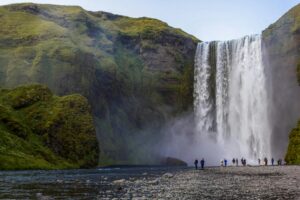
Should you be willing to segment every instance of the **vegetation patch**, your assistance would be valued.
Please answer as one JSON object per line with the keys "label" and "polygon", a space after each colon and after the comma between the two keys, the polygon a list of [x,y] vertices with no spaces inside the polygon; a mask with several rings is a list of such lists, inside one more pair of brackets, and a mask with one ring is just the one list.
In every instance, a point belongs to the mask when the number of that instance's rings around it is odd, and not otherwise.
{"label": "vegetation patch", "polygon": [[[12,87],[32,83],[39,83],[47,86],[57,95],[80,94],[87,98],[92,110],[98,138],[101,143],[100,164],[143,163],[150,150],[144,146],[151,146],[149,138],[160,138],[159,128],[163,125],[166,120],[191,109],[193,97],[193,70],[194,56],[198,40],[194,37],[159,20],[148,18],[132,18],[110,14],[105,12],[90,12],[75,6],[62,6],[41,4],[23,3],[0,7],[0,85],[7,87]],[[3,96],[3,102],[19,117],[15,117],[11,129],[17,128],[25,140],[32,132],[57,155],[63,156],[70,163],[76,162],[80,166],[84,163],[93,163],[96,154],[91,153],[83,158],[79,152],[85,153],[82,147],[84,142],[73,141],[72,137],[71,128],[75,127],[83,133],[90,130],[89,122],[80,124],[75,122],[84,120],[84,115],[76,107],[80,107],[84,110],[89,110],[82,105],[83,99],[73,95],[61,98],[56,97],[48,90],[37,91],[35,89],[22,94],[8,93]],[[88,145],[94,146],[90,135],[84,134]],[[84,137],[80,133],[77,137]],[[73,117],[79,115],[83,117]]]}
{"label": "vegetation patch", "polygon": [[98,145],[88,102],[82,95],[72,95],[60,97],[54,96],[48,88],[42,85],[26,85],[11,89],[2,89],[0,92],[0,169],[57,169],[87,167],[93,167],[97,165],[98,157]]}
{"label": "vegetation patch", "polygon": [[291,132],[289,136],[289,144],[287,152],[285,158],[286,163],[289,164],[300,164],[300,121],[299,121],[296,128],[294,128]]}

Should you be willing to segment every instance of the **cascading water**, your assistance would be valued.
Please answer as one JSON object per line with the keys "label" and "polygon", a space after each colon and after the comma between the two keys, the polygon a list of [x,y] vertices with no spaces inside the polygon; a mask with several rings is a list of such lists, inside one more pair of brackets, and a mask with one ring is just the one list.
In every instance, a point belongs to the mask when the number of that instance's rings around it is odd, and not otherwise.
{"label": "cascading water", "polygon": [[265,69],[262,60],[261,38],[259,34],[253,36],[247,36],[241,39],[222,42],[211,42],[199,43],[196,54],[195,63],[194,107],[195,113],[197,134],[200,135],[201,141],[206,140],[212,140],[214,146],[210,148],[219,148],[221,153],[220,158],[226,158],[244,157],[251,161],[255,161],[259,158],[270,157],[270,144],[271,130],[268,115]]}

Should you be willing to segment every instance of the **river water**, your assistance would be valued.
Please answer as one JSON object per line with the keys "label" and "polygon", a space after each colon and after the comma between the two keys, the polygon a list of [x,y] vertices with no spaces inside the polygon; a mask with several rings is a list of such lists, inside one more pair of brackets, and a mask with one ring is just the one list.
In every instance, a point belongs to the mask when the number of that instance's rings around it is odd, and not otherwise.
{"label": "river water", "polygon": [[95,199],[101,197],[102,192],[111,191],[116,191],[118,186],[112,184],[112,181],[122,179],[134,179],[153,178],[158,177],[167,172],[174,172],[179,170],[181,168],[153,167],[135,167],[131,168],[117,168],[113,169],[109,168],[93,169],[65,170],[48,170],[14,171],[0,171],[0,199]]}

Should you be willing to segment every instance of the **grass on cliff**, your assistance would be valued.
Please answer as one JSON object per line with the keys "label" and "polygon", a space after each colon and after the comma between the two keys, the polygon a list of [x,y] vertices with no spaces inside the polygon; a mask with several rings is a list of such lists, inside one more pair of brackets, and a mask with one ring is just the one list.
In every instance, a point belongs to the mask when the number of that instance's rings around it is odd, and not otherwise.
{"label": "grass on cliff", "polygon": [[160,36],[163,33],[167,33],[176,35],[180,35],[188,38],[192,38],[195,41],[199,41],[198,39],[191,35],[177,28],[171,28],[168,24],[156,19],[148,18],[147,17],[137,18],[121,17],[123,18],[118,18],[115,22],[115,24],[119,27],[122,34],[133,37],[137,37],[139,36],[144,39],[153,39]]}
{"label": "grass on cliff", "polygon": [[67,162],[61,158],[52,153],[50,149],[46,147],[38,137],[33,134],[28,135],[26,140],[19,137],[15,135],[9,131],[2,125],[0,127],[0,170],[6,170],[35,169],[56,169],[75,168],[76,166]]}
{"label": "grass on cliff", "polygon": [[89,112],[90,109],[86,99],[80,95],[70,95],[62,97],[54,96],[47,87],[39,85],[26,85],[11,90],[5,89],[0,90],[0,169],[58,169],[88,167],[92,167],[97,165],[98,157],[98,147],[92,118]]}
{"label": "grass on cliff", "polygon": [[[147,18],[139,18],[135,19],[102,12],[88,12],[79,7],[69,6],[41,5],[26,3],[0,7],[0,67],[0,84],[9,87],[24,84],[37,82],[48,86],[56,94],[63,95],[75,93],[81,94],[88,98],[93,108],[98,127],[99,139],[103,141],[104,150],[101,154],[101,161],[110,163],[114,160],[126,159],[126,155],[128,148],[134,149],[131,136],[138,132],[149,124],[163,123],[165,116],[170,116],[168,108],[176,109],[177,113],[187,108],[192,97],[191,88],[188,81],[193,79],[192,63],[187,63],[187,58],[182,55],[182,44],[174,45],[173,41],[177,42],[191,39],[197,43],[197,39],[179,29],[175,29],[158,20]],[[174,72],[165,72],[164,65],[158,67],[157,72],[151,70],[142,54],[146,52],[155,52],[158,48],[162,49],[170,60],[174,59],[174,66],[170,67]],[[47,116],[47,106],[38,102],[40,115]],[[161,43],[164,39],[170,39],[167,47]],[[35,127],[44,126],[30,120]],[[38,120],[39,116],[36,112],[34,117]],[[144,52],[136,50],[140,47]],[[162,36],[156,41],[156,36]],[[180,48],[173,48],[179,45]]]}
{"label": "grass on cliff", "polygon": [[285,160],[287,163],[288,164],[300,164],[300,121],[299,121],[296,128],[294,128],[291,132],[289,136],[289,144],[286,156],[285,155]]}

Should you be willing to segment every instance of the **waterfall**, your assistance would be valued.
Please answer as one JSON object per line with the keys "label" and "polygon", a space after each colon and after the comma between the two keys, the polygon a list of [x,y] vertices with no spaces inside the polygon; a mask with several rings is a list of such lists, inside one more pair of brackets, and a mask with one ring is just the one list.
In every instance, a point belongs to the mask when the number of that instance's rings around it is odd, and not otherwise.
{"label": "waterfall", "polygon": [[197,134],[202,140],[206,140],[212,142],[214,146],[210,146],[212,151],[216,148],[221,149],[221,153],[220,158],[226,158],[244,157],[250,161],[255,162],[257,158],[270,157],[270,150],[271,130],[268,115],[265,69],[262,60],[261,35],[254,35],[235,40],[220,42],[209,42],[199,43],[197,48],[195,62],[194,108]]}

